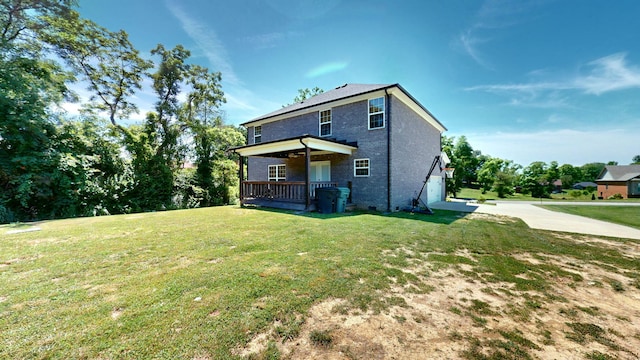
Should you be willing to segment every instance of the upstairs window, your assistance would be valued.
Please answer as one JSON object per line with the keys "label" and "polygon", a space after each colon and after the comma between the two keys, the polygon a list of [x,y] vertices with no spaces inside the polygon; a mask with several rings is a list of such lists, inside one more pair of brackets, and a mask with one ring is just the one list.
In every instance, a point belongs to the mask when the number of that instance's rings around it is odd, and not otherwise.
{"label": "upstairs window", "polygon": [[331,126],[332,122],[332,114],[330,108],[329,110],[321,111],[319,113],[319,118],[320,136],[330,136],[332,132]]}
{"label": "upstairs window", "polygon": [[283,165],[269,165],[268,168],[268,181],[286,181],[286,165],[282,164]]}
{"label": "upstairs window", "polygon": [[379,97],[381,98],[370,99],[368,103],[368,128],[373,129],[384,128],[385,126],[384,111],[385,113],[385,104],[384,97]]}
{"label": "upstairs window", "polygon": [[255,127],[254,128],[254,144],[261,143],[261,126],[257,126]]}
{"label": "upstairs window", "polygon": [[369,159],[355,159],[354,162],[354,176],[357,177],[368,177],[370,174],[370,168]]}

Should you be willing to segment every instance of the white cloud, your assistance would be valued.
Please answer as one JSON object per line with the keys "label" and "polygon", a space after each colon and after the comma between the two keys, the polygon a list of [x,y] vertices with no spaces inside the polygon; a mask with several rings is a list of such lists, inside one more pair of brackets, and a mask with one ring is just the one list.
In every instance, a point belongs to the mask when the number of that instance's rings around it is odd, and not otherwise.
{"label": "white cloud", "polygon": [[616,53],[593,61],[589,63],[592,69],[588,75],[577,77],[574,81],[574,87],[587,93],[598,95],[608,92],[633,88],[640,88],[640,68],[628,65],[626,59],[626,53]]}
{"label": "white cloud", "polygon": [[482,85],[465,88],[469,91],[483,91],[493,93],[512,95],[519,95],[511,101],[515,105],[527,104],[527,101],[521,101],[523,95],[527,95],[532,99],[539,99],[547,94],[557,94],[563,91],[577,91],[587,94],[600,95],[609,92],[635,88],[640,88],[640,68],[627,64],[625,53],[617,53],[588,62],[589,70],[587,74],[577,74],[571,77],[549,81],[532,82],[516,84],[502,84]]}
{"label": "white cloud", "polygon": [[203,52],[213,67],[212,71],[217,71],[221,72],[223,76],[223,80],[231,84],[240,85],[240,81],[234,71],[226,49],[224,45],[217,35],[215,31],[205,24],[188,15],[178,4],[173,1],[166,1],[167,7],[171,12],[180,22],[184,30],[187,34],[198,46]]}
{"label": "white cloud", "polygon": [[305,74],[305,77],[310,78],[314,78],[331,73],[343,70],[348,67],[348,63],[343,61],[336,61],[334,62],[329,62],[316,67],[312,69]]}
{"label": "white cloud", "polygon": [[540,5],[539,2],[532,1],[486,0],[482,5],[476,14],[473,23],[461,32],[455,40],[455,44],[465,53],[481,66],[492,70],[492,66],[486,58],[480,48],[482,44],[490,43],[495,35],[494,31],[503,29],[515,26],[524,21],[526,16],[532,8]]}
{"label": "white cloud", "polygon": [[242,38],[241,40],[254,48],[259,49],[264,49],[273,48],[279,45],[284,43],[292,38],[299,37],[301,34],[297,32],[290,31],[288,32],[276,32],[260,34],[255,35]]}
{"label": "white cloud", "polygon": [[[491,156],[511,160],[525,167],[534,161],[543,161],[547,163],[555,160],[560,164],[568,163],[577,166],[592,162],[600,162],[617,161],[621,164],[628,164],[634,155],[640,154],[640,147],[638,147],[637,134],[620,129],[584,131],[569,129],[553,131],[480,133],[464,134],[473,148]],[[449,134],[453,136],[460,136],[455,134]]]}

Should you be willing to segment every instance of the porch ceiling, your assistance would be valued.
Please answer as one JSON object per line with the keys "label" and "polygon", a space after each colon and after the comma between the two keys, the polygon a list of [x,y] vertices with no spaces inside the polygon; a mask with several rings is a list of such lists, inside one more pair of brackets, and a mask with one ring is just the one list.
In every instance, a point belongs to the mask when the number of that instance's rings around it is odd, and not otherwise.
{"label": "porch ceiling", "polygon": [[305,149],[305,145],[310,148],[312,154],[325,154],[336,153],[350,155],[357,149],[357,144],[332,140],[311,135],[306,135],[298,137],[250,145],[234,148],[233,151],[244,157],[249,156],[274,157],[288,157],[293,154],[304,153]]}

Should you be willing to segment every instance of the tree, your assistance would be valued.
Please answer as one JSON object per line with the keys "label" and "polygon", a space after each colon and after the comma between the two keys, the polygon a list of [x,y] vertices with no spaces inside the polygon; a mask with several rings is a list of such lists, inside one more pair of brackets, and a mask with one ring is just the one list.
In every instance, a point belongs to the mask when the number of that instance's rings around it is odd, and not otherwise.
{"label": "tree", "polygon": [[[318,87],[315,87],[312,89],[307,88],[303,89],[298,89],[298,94],[293,100],[293,105],[294,104],[302,102],[307,99],[320,94],[324,92],[324,90]],[[284,106],[288,106],[292,104],[288,104]]]}
{"label": "tree", "polygon": [[0,48],[5,49],[12,48],[12,51],[21,50],[29,52],[32,55],[39,53],[41,49],[41,44],[32,35],[38,33],[49,26],[48,20],[54,17],[63,18],[68,17],[72,10],[73,6],[77,5],[77,0],[0,0]]}
{"label": "tree", "polygon": [[605,164],[596,162],[597,163],[592,163],[584,164],[581,168],[583,175],[582,181],[589,182],[595,182],[599,175],[605,167]]}
{"label": "tree", "polygon": [[640,164],[640,155],[636,155],[632,158],[632,163],[630,164]]}
{"label": "tree", "polygon": [[92,93],[89,105],[85,103],[85,108],[89,110],[105,111],[113,125],[117,125],[116,118],[124,118],[138,112],[138,108],[130,99],[141,86],[142,80],[152,66],[151,62],[141,58],[138,51],[131,44],[125,31],[111,32],[90,20],[81,18],[77,12],[73,11],[69,17],[48,17],[50,25],[40,37],[54,46],[56,52],[76,73],[81,74],[83,79],[89,83],[88,88]]}
{"label": "tree", "polygon": [[537,161],[524,168],[522,174],[520,181],[524,194],[525,193],[531,194],[532,197],[549,197],[549,192],[547,170],[548,168],[545,162]]}
{"label": "tree", "polygon": [[582,181],[584,176],[580,167],[575,167],[570,164],[562,164],[558,169],[558,174],[560,179],[562,183],[563,188],[568,189],[572,187],[576,183]]}
{"label": "tree", "polygon": [[520,168],[520,166],[515,164],[510,160],[505,160],[497,158],[492,158],[488,157],[477,172],[478,182],[480,183],[483,193],[489,190],[493,190],[497,192],[499,197],[503,198],[508,195],[512,195],[514,191],[514,187],[517,177],[517,172]]}
{"label": "tree", "polygon": [[477,179],[476,173],[478,168],[480,152],[474,150],[467,140],[465,136],[461,136],[455,143],[455,145],[452,150],[452,158],[451,158],[453,166],[456,170],[456,176],[454,177],[454,181],[458,189],[464,186],[471,187],[473,183],[475,183]]}

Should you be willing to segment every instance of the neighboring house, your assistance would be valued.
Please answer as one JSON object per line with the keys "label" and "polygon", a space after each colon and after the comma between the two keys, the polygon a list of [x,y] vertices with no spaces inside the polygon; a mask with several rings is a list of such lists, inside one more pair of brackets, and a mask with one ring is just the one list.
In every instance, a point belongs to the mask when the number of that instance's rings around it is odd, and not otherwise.
{"label": "neighboring house", "polygon": [[597,188],[600,197],[605,199],[616,194],[620,194],[624,198],[640,197],[640,165],[629,165],[623,166],[615,165],[606,165],[596,180]]}
{"label": "neighboring house", "polygon": [[[233,149],[241,156],[241,165],[247,164],[246,181],[241,181],[240,194],[242,204],[256,203],[269,206],[294,208],[291,204],[298,203],[301,209],[314,209],[315,188],[331,186],[350,188],[349,203],[358,208],[386,211],[395,211],[410,207],[420,191],[434,159],[441,159],[441,135],[446,129],[429,111],[398,84],[375,85],[363,84],[347,84],[241,124],[247,128],[248,145]],[[445,199],[444,161],[436,161],[441,165],[436,167],[420,199],[425,204]],[[240,166],[241,172],[240,179],[244,179],[244,166]]]}
{"label": "neighboring house", "polygon": [[590,188],[597,188],[597,184],[593,182],[580,182],[573,185],[572,188],[576,190],[582,190]]}

